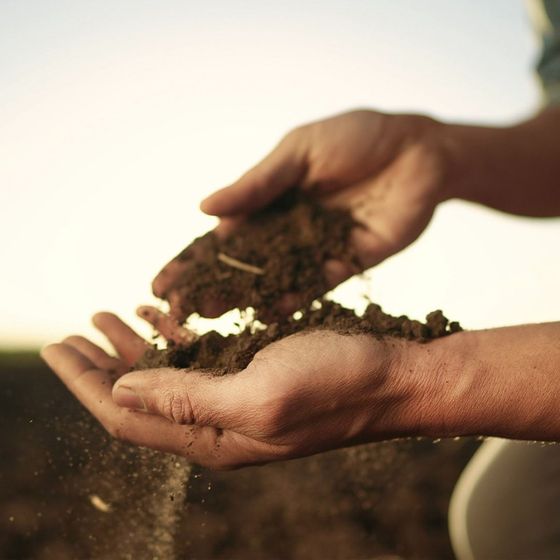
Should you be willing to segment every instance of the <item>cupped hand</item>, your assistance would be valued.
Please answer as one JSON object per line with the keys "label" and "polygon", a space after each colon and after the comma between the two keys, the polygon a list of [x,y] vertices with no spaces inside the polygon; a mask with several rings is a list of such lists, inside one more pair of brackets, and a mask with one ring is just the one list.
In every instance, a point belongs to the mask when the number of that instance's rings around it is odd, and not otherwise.
{"label": "cupped hand", "polygon": [[[389,115],[367,110],[358,110],[302,126],[289,133],[270,154],[233,184],[211,195],[201,205],[202,211],[222,218],[217,233],[228,236],[239,219],[264,207],[289,188],[298,186],[316,194],[325,204],[349,209],[359,224],[351,234],[349,251],[357,255],[361,269],[372,267],[412,243],[428,225],[436,205],[445,198],[447,157],[443,139],[442,124],[423,116],[415,115]],[[172,314],[179,315],[181,294],[175,288],[189,262],[173,259],[153,281],[154,294],[169,300]],[[345,263],[335,261],[326,263],[325,272],[329,285],[334,286],[359,271]]]}
{"label": "cupped hand", "polygon": [[95,315],[94,322],[113,344],[119,356],[115,359],[83,337],[74,336],[44,349],[41,355],[72,392],[113,436],[140,445],[187,457],[191,461],[212,468],[221,469],[293,458],[363,442],[416,434],[420,428],[418,419],[424,415],[418,398],[427,382],[422,372],[418,373],[413,355],[420,345],[410,342],[381,340],[365,335],[344,335],[329,331],[318,331],[290,336],[261,350],[246,369],[240,372],[219,377],[200,372],[166,368],[127,372],[149,346],[116,316],[108,313]]}

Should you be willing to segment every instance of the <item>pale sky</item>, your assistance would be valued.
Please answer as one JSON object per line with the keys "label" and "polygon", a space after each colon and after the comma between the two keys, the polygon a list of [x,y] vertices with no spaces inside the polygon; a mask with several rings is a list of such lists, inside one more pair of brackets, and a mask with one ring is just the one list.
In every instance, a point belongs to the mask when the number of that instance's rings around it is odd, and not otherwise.
{"label": "pale sky", "polygon": [[[89,316],[98,309],[112,309],[137,326],[133,311],[138,304],[154,302],[149,283],[159,268],[193,238],[215,224],[197,210],[200,198],[235,179],[269,150],[291,126],[359,106],[391,111],[417,111],[448,120],[508,124],[537,110],[540,95],[531,70],[537,51],[521,0],[441,0],[217,1],[1,0],[0,5],[0,258],[4,268],[0,283],[0,347],[37,346],[75,332],[90,335]],[[420,317],[436,307],[471,328],[560,319],[557,289],[560,279],[557,251],[560,222],[515,219],[456,201],[440,207],[428,231],[415,245],[371,271],[370,296],[389,312]],[[358,288],[351,284],[340,295],[351,304]]]}

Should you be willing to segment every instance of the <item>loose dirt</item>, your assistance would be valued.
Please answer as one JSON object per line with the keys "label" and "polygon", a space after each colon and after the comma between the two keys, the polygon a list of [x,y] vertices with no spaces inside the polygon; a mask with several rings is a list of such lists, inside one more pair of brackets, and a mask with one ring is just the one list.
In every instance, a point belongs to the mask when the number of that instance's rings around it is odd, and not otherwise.
{"label": "loose dirt", "polygon": [[[425,324],[404,316],[394,317],[383,312],[379,305],[370,303],[363,314],[359,314],[323,297],[328,288],[324,272],[326,262],[332,259],[356,266],[356,259],[348,241],[353,227],[360,227],[345,210],[327,209],[295,189],[263,211],[252,216],[238,226],[234,233],[223,239],[211,232],[197,239],[176,257],[188,266],[172,287],[176,295],[180,294],[183,314],[201,313],[209,302],[219,302],[224,310],[230,307],[255,309],[254,317],[239,334],[224,336],[212,330],[188,345],[169,344],[167,348],[150,350],[136,365],[138,369],[163,366],[213,370],[219,374],[244,369],[258,350],[286,336],[312,329],[328,329],[347,334],[355,333],[404,338],[424,342],[462,330],[458,322],[449,322],[440,310],[428,314]],[[282,305],[288,298],[300,303],[298,313],[286,313]]]}
{"label": "loose dirt", "polygon": [[292,190],[262,211],[250,216],[236,227],[235,233],[224,238],[210,232],[197,239],[176,257],[187,267],[172,287],[180,295],[184,316],[201,311],[210,303],[220,302],[223,307],[255,308],[257,319],[281,314],[279,303],[285,294],[297,294],[300,305],[306,306],[314,299],[324,294],[329,288],[322,267],[331,258],[353,264],[354,257],[348,248],[348,236],[355,223],[347,212],[340,210],[327,210],[297,190]]}

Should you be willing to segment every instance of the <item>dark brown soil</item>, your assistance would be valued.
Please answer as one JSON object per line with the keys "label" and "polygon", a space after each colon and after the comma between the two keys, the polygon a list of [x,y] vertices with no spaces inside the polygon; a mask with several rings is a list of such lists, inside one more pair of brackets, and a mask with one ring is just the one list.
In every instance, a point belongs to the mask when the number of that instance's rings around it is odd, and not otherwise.
{"label": "dark brown soil", "polygon": [[280,312],[278,304],[284,294],[297,294],[300,305],[306,306],[327,291],[328,287],[322,267],[328,259],[337,259],[352,263],[353,256],[348,249],[348,236],[355,223],[347,212],[324,208],[297,190],[289,192],[263,211],[249,217],[236,228],[235,234],[221,240],[212,231],[197,239],[180,253],[177,258],[187,263],[188,267],[172,288],[181,294],[184,316],[204,310],[209,302],[220,302],[223,307],[255,308],[257,318],[268,317]]}
{"label": "dark brown soil", "polygon": [[[169,345],[165,350],[151,349],[135,367],[140,369],[167,366],[230,372],[245,368],[257,351],[282,338],[308,329],[330,329],[338,332],[400,337],[423,342],[462,330],[457,322],[449,323],[440,310],[430,313],[425,324],[405,316],[394,317],[384,313],[378,305],[371,303],[361,316],[323,297],[328,288],[324,273],[325,261],[335,259],[351,263],[355,260],[349,248],[349,232],[357,225],[347,211],[327,209],[298,190],[292,190],[266,209],[248,218],[228,238],[220,239],[212,232],[196,240],[179,254],[178,258],[189,266],[172,289],[181,292],[184,314],[200,313],[211,300],[241,308],[253,307],[257,321],[250,322],[241,333],[224,337],[212,330],[188,346]],[[296,295],[302,309],[294,315],[282,315],[280,303],[288,294]]]}
{"label": "dark brown soil", "polygon": [[136,370],[160,367],[187,368],[201,370],[211,370],[217,373],[224,373],[238,371],[245,368],[260,349],[282,338],[305,330],[320,329],[329,329],[344,334],[367,334],[375,336],[390,336],[415,340],[423,342],[453,333],[461,329],[457,322],[451,322],[438,310],[427,315],[425,323],[410,319],[406,316],[394,317],[384,313],[378,305],[370,303],[362,315],[357,315],[354,311],[329,300],[324,299],[315,302],[311,308],[257,330],[254,323],[250,323],[239,335],[222,336],[214,330],[206,333],[189,346],[169,344],[166,349],[150,349],[135,366]]}

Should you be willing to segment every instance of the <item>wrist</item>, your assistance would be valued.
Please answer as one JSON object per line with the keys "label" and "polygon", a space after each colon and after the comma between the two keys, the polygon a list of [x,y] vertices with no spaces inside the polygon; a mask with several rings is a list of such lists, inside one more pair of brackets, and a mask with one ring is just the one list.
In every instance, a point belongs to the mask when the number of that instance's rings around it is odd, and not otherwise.
{"label": "wrist", "polygon": [[508,135],[507,129],[502,129],[478,126],[451,124],[426,117],[416,117],[417,121],[414,142],[420,143],[426,154],[434,158],[437,163],[440,171],[436,188],[433,193],[437,204],[452,199],[460,198],[473,201],[477,190],[484,190],[483,186],[492,182],[492,177],[500,175],[499,165],[500,159],[494,152],[496,146],[504,147],[505,139]]}
{"label": "wrist", "polygon": [[436,437],[449,437],[471,435],[495,436],[519,439],[556,440],[560,439],[560,421],[557,413],[560,391],[557,374],[560,355],[557,342],[560,337],[560,325],[552,323],[456,333],[424,345],[416,345],[411,354],[423,383],[419,384],[415,396],[417,435]]}
{"label": "wrist", "polygon": [[560,152],[556,140],[560,124],[560,109],[551,107],[528,120],[509,127],[493,127],[441,124],[438,133],[438,143],[444,168],[443,200],[457,198],[479,203],[509,213],[533,216],[554,216],[558,214],[560,207],[556,178],[560,172]]}
{"label": "wrist", "polygon": [[389,419],[396,436],[441,437],[452,437],[461,433],[477,433],[476,416],[471,414],[466,404],[471,402],[470,394],[476,386],[478,370],[466,367],[476,341],[469,332],[462,332],[426,343],[400,341],[391,343],[391,358],[389,362],[390,377],[393,381],[393,386],[398,388],[393,415]]}
{"label": "wrist", "polygon": [[481,367],[473,357],[477,355],[476,347],[478,343],[477,337],[471,332],[465,331],[423,344],[417,343],[409,344],[403,366],[403,375],[408,377],[412,385],[410,392],[412,396],[408,405],[408,427],[411,435],[439,438],[479,434],[483,433],[483,423],[479,403],[481,387]]}
{"label": "wrist", "polygon": [[[458,198],[475,202],[488,203],[488,197],[500,196],[499,189],[508,174],[513,163],[511,156],[511,152],[515,143],[516,127],[506,128],[498,128],[452,124],[442,124],[440,131],[440,147],[445,165],[445,184],[443,188],[443,195],[445,200]],[[496,206],[499,202],[490,205]]]}

